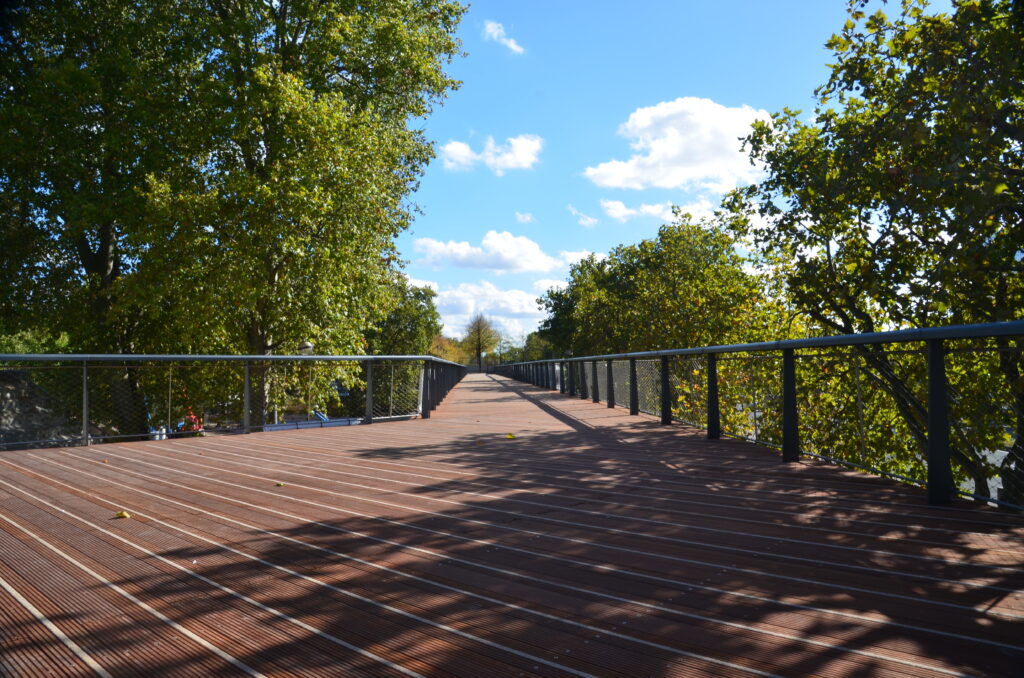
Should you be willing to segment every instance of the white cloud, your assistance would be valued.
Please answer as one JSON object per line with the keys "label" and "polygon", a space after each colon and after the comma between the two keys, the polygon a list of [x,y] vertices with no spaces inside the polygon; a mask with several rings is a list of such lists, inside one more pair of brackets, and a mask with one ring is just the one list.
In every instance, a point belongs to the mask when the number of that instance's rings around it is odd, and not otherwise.
{"label": "white cloud", "polygon": [[567,207],[568,211],[576,218],[579,224],[585,227],[591,227],[599,223],[597,219],[591,216],[585,214],[579,211],[570,203]]}
{"label": "white cloud", "polygon": [[694,220],[699,220],[712,217],[716,206],[711,203],[707,198],[701,197],[696,202],[680,205],[678,206],[681,213],[688,213],[692,216]]}
{"label": "white cloud", "polygon": [[437,291],[439,287],[437,282],[413,278],[404,274],[410,286],[417,287],[425,287]]}
{"label": "white cloud", "polygon": [[582,250],[580,251],[564,251],[560,252],[559,257],[567,266],[575,263],[593,254],[595,254],[597,260],[601,261],[607,256],[603,253],[594,253],[587,250]]}
{"label": "white cloud", "polygon": [[634,208],[627,207],[622,201],[601,200],[600,204],[606,215],[621,222],[625,222],[629,219],[641,216],[651,216],[659,218],[664,221],[670,221],[672,217],[672,203],[643,204]]}
{"label": "white cloud", "polygon": [[[601,200],[600,204],[606,215],[621,222],[625,222],[630,219],[645,216],[657,217],[666,223],[674,221],[673,203],[669,202],[653,204],[642,204],[637,207],[629,207],[621,201]],[[690,214],[696,220],[713,217],[714,207],[706,197],[700,197],[697,201],[678,206],[681,212]]]}
{"label": "white cloud", "polygon": [[515,215],[516,221],[520,223],[531,223],[535,221],[534,215],[531,213],[521,213],[516,210]]}
{"label": "white cloud", "polygon": [[419,263],[426,265],[437,265],[450,264],[460,267],[489,269],[498,273],[547,272],[560,268],[565,263],[559,258],[555,258],[545,254],[537,243],[524,236],[516,236],[507,231],[499,232],[490,229],[485,235],[479,247],[472,245],[466,241],[451,241],[444,242],[430,238],[419,238],[414,243],[414,250],[424,255]]}
{"label": "white cloud", "polygon": [[539,161],[539,155],[544,143],[540,136],[529,134],[522,134],[515,137],[507,138],[505,144],[499,145],[488,135],[482,152],[476,153],[467,143],[460,141],[450,141],[441,147],[440,151],[443,165],[447,169],[457,171],[468,170],[481,162],[498,176],[502,176],[507,169],[530,169]]}
{"label": "white cloud", "polygon": [[754,120],[770,118],[768,112],[747,106],[727,107],[708,99],[693,97],[683,97],[675,100],[637,109],[619,129],[617,133],[631,140],[631,147],[638,152],[626,160],[611,160],[585,170],[585,175],[597,185],[606,187],[640,189],[651,187],[668,188],[702,188],[718,192],[730,190],[738,184],[755,180],[758,173],[740,149],[740,138],[747,135]]}
{"label": "white cloud", "polygon": [[568,284],[565,280],[551,279],[541,279],[533,282],[532,286],[535,292],[542,294],[553,288],[560,290],[565,288]]}
{"label": "white cloud", "polygon": [[469,170],[478,160],[477,154],[473,152],[469,145],[464,142],[456,141],[450,141],[441,148],[441,155],[444,167],[451,170]]}
{"label": "white cloud", "polygon": [[525,52],[524,48],[513,39],[507,36],[504,26],[500,23],[490,20],[485,20],[483,35],[485,39],[497,42],[505,46],[512,52],[516,54],[521,54]]}
{"label": "white cloud", "polygon": [[537,293],[514,289],[500,289],[487,280],[479,283],[463,283],[453,288],[441,290],[434,301],[445,326],[444,333],[449,336],[464,336],[466,325],[475,314],[481,313],[492,320],[505,335],[517,338],[535,330],[546,314],[537,306]]}

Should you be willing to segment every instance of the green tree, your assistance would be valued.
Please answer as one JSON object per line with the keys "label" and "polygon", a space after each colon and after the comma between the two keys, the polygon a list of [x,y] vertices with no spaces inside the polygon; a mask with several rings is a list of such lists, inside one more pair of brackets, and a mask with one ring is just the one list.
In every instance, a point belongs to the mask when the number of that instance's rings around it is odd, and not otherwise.
{"label": "green tree", "polygon": [[396,284],[399,301],[381,324],[366,333],[367,345],[367,353],[377,355],[425,355],[429,353],[433,344],[433,339],[440,334],[442,327],[440,316],[433,302],[436,293],[428,288],[409,285],[403,277]]}
{"label": "green tree", "polygon": [[[152,287],[164,280],[168,300],[200,326],[206,306],[218,308],[219,332],[233,349],[260,354],[306,339],[328,352],[351,352],[359,348],[363,328],[379,323],[398,300],[392,284],[398,265],[393,238],[409,224],[411,207],[407,199],[433,152],[423,133],[409,122],[425,115],[456,84],[442,70],[459,46],[452,34],[462,10],[458,4],[441,0],[356,2],[212,3],[204,112],[211,131],[208,153],[192,158],[186,173],[154,176],[147,194],[159,211],[160,245],[150,255],[151,268],[141,271]],[[170,268],[180,273],[173,281],[163,274]]]}
{"label": "green tree", "polygon": [[[656,238],[614,248],[603,261],[591,256],[573,265],[566,288],[550,291],[539,300],[549,314],[541,325],[540,336],[549,342],[555,355],[571,351],[577,355],[692,347],[776,337],[787,332],[786,324],[777,321],[782,308],[764,296],[761,279],[744,271],[744,261],[736,249],[736,241],[719,222],[696,223],[686,214],[678,214],[676,223],[662,227]],[[747,319],[742,324],[735,321],[739,316]]]}
{"label": "green tree", "polygon": [[475,356],[479,370],[483,372],[483,355],[498,346],[501,336],[491,321],[482,314],[478,313],[470,319],[465,331],[465,335],[461,342],[464,349],[470,356]]}
{"label": "green tree", "polygon": [[523,360],[536,360],[549,359],[553,357],[551,342],[544,338],[543,335],[536,331],[528,334],[525,340],[523,348]]}
{"label": "green tree", "polygon": [[[753,160],[764,164],[768,174],[761,183],[737,191],[729,200],[736,213],[757,209],[762,219],[737,218],[737,230],[768,256],[792,260],[787,282],[794,304],[826,332],[845,333],[957,323],[1001,321],[1020,317],[1024,306],[1024,201],[1024,6],[1004,0],[955,1],[952,14],[927,14],[924,1],[903,0],[893,20],[879,10],[867,17],[862,0],[853,0],[845,27],[827,43],[834,55],[831,77],[817,92],[821,101],[812,121],[789,109],[756,126],[746,141]],[[998,350],[974,378],[959,380],[952,365],[960,401],[996,395],[1016,414],[1015,437],[1002,470],[1005,476],[1024,474],[1024,388],[1020,339],[1000,339],[991,347]],[[908,376],[906,360],[876,348],[861,349],[875,385],[885,389],[921,450],[926,440],[926,403]],[[969,413],[954,429],[954,461],[982,492],[990,471],[984,451],[1002,447],[1002,424],[980,412]],[[1013,482],[1018,501],[1024,497],[1024,476]],[[987,377],[1001,374],[1001,387]]]}
{"label": "green tree", "polygon": [[[443,70],[459,48],[453,32],[464,8],[446,0],[240,1],[59,0],[55,2],[26,1],[7,14],[0,33],[0,218],[3,230],[0,306],[9,320],[5,333],[38,326],[69,336],[71,349],[111,352],[270,352],[311,340],[324,352],[352,353],[363,349],[363,329],[381,323],[397,300],[392,283],[398,264],[392,239],[411,219],[409,197],[433,149],[415,124],[457,84]],[[140,384],[126,372],[109,385],[128,416],[121,429],[137,431],[146,412]]]}
{"label": "green tree", "polygon": [[68,332],[73,348],[116,352],[133,350],[132,313],[118,313],[121,286],[141,257],[149,240],[145,199],[138,193],[149,173],[162,170],[194,152],[193,139],[184,133],[181,101],[191,90],[190,82],[199,69],[195,10],[181,14],[173,3],[85,2],[25,2],[8,9],[0,27],[0,223],[3,229],[2,304],[5,317],[24,327],[38,326]]}

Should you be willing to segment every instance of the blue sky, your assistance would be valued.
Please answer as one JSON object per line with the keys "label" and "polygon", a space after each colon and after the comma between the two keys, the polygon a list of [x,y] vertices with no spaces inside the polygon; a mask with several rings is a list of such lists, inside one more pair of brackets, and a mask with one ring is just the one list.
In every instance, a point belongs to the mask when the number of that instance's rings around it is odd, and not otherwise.
{"label": "blue sky", "polygon": [[477,0],[466,13],[459,32],[467,56],[457,59],[449,71],[464,84],[422,124],[439,151],[413,200],[425,211],[397,241],[410,279],[434,287],[447,336],[460,336],[470,315],[483,311],[512,339],[521,339],[544,317],[534,300],[550,285],[567,279],[568,263],[588,252],[602,252],[655,235],[671,204],[689,206],[696,215],[716,206],[724,190],[756,178],[736,142],[754,118],[789,107],[811,111],[814,88],[827,79],[829,55],[823,44],[844,24],[846,0],[696,0],[616,2],[600,0]]}

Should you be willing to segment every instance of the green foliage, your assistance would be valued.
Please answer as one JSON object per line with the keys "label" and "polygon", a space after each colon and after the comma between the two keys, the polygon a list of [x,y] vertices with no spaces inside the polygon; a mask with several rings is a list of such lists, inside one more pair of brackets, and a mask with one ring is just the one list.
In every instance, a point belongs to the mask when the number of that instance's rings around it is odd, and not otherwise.
{"label": "green foliage", "polygon": [[[923,1],[903,0],[899,15],[892,20],[880,11],[866,17],[862,0],[850,2],[850,21],[827,44],[834,54],[831,78],[818,92],[821,104],[811,121],[790,109],[756,124],[746,143],[755,162],[763,163],[768,173],[762,183],[741,189],[730,196],[734,228],[766,257],[790,261],[785,274],[794,305],[828,334],[1015,319],[1024,312],[1024,89],[1024,15],[1018,5],[1005,0],[959,1],[951,14],[927,15]],[[980,490],[993,470],[985,452],[998,448],[1005,411],[1015,412],[1015,442],[1003,465],[1004,479],[1024,474],[1024,385],[1020,339],[990,341],[988,359],[951,358],[951,375],[973,372],[971,379],[957,380],[956,393],[978,395],[974,411],[962,410],[953,434],[958,475],[971,477]],[[867,348],[857,351],[871,384],[884,390],[919,459],[927,437],[926,404],[905,357]],[[908,474],[916,463],[890,445],[873,448],[874,461]],[[1005,408],[987,406],[985,393],[1005,396]],[[1024,498],[1024,476],[1010,484]]]}
{"label": "green foliage", "polygon": [[[744,262],[736,250],[737,241],[718,223],[694,223],[688,215],[678,214],[676,224],[663,226],[656,238],[614,248],[603,261],[591,256],[572,266],[568,284],[563,290],[552,290],[539,300],[548,312],[539,335],[549,343],[557,356],[569,351],[581,355],[702,346],[773,337],[787,328],[777,320],[783,308],[763,295],[762,280],[744,271]],[[742,325],[734,321],[741,316],[747,320]]]}
{"label": "green foliage", "polygon": [[69,339],[66,334],[54,336],[41,330],[23,330],[9,334],[0,334],[0,353],[21,354],[60,353],[67,351]]}
{"label": "green foliage", "polygon": [[[454,32],[464,8],[448,0],[225,1],[28,0],[9,12],[0,31],[0,221],[5,245],[0,252],[0,305],[7,332],[40,327],[69,336],[69,350],[119,353],[264,353],[290,350],[308,340],[324,353],[363,353],[365,330],[386,322],[389,311],[402,299],[394,285],[399,265],[393,238],[408,225],[414,206],[407,201],[434,150],[415,123],[457,85],[443,70],[460,48]],[[135,430],[147,415],[148,388],[137,373],[123,370],[108,381],[118,428]],[[265,406],[271,394],[269,379],[259,400]]]}
{"label": "green foliage", "polygon": [[408,224],[412,207],[407,200],[433,150],[411,119],[426,115],[456,83],[442,70],[459,48],[453,32],[464,9],[448,0],[307,3],[296,0],[277,2],[66,0],[59,2],[26,2],[11,12],[0,39],[0,220],[4,230],[2,308],[7,316],[69,332],[72,348],[97,351],[268,352],[311,339],[325,352],[361,351],[363,329],[381,322],[396,300],[391,285],[398,265],[392,238]]}
{"label": "green foliage", "polygon": [[410,286],[403,277],[396,283],[398,303],[379,326],[366,333],[368,354],[377,355],[424,355],[429,353],[435,337],[439,335],[442,328],[440,316],[433,302],[436,293],[429,288]]}
{"label": "green foliage", "polygon": [[539,332],[530,332],[524,341],[522,360],[534,360],[549,359],[554,357],[553,348],[551,342],[543,337]]}

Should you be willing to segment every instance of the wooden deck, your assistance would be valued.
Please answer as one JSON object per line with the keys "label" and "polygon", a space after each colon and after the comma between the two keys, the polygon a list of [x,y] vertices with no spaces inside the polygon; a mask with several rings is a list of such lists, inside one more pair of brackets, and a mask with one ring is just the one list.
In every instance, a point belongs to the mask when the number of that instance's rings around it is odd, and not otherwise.
{"label": "wooden deck", "polygon": [[0,675],[7,676],[459,676],[493,678],[501,676],[1022,676],[1024,666],[1024,518],[988,509],[927,507],[923,492],[816,463],[783,465],[775,452],[737,441],[706,441],[700,432],[486,375],[470,375],[429,419],[353,427],[0,453]]}

